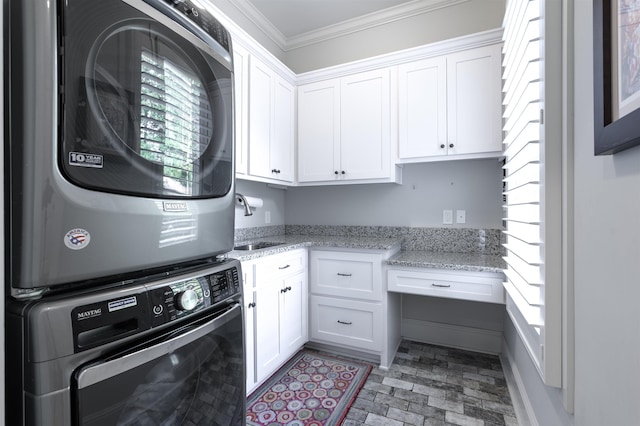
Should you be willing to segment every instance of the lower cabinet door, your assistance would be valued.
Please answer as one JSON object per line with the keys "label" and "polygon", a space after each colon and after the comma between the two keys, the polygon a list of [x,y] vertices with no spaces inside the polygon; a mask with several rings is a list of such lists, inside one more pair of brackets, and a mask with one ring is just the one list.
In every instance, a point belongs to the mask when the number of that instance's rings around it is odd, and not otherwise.
{"label": "lower cabinet door", "polygon": [[280,341],[279,312],[280,287],[270,286],[255,288],[255,327],[254,331],[255,335],[255,369],[256,381],[259,382],[266,377],[279,366],[282,360]]}
{"label": "lower cabinet door", "polygon": [[382,334],[383,326],[381,313],[382,309],[381,303],[373,303],[319,296],[312,296],[310,306],[311,340],[346,345],[356,349],[377,351],[382,349]]}
{"label": "lower cabinet door", "polygon": [[285,358],[287,358],[295,353],[307,341],[308,331],[307,311],[306,306],[307,302],[306,281],[306,277],[305,273],[301,273],[288,278],[284,282],[284,286],[281,290],[281,306],[280,310],[281,316],[280,326],[281,350]]}

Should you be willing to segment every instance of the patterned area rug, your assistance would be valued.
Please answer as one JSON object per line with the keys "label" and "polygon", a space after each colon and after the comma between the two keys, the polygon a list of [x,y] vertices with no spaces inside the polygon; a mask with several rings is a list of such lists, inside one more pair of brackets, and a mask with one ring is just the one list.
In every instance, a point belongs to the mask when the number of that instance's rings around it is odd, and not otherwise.
{"label": "patterned area rug", "polygon": [[303,350],[297,354],[261,386],[249,396],[247,403],[247,425],[256,426],[277,426],[281,425],[294,426],[325,426],[340,425],[371,370],[371,365],[362,364]]}

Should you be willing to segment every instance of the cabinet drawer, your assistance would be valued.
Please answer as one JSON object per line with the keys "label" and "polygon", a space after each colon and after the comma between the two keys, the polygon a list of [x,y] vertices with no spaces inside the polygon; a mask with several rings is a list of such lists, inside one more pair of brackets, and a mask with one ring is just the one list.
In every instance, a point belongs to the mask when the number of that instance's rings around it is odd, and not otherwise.
{"label": "cabinet drawer", "polygon": [[310,309],[311,340],[347,345],[357,349],[368,350],[381,350],[382,314],[382,308],[380,303],[375,303],[352,301],[312,295]]}
{"label": "cabinet drawer", "polygon": [[381,259],[376,255],[357,253],[314,251],[311,254],[311,289],[313,293],[334,296],[381,301]]}
{"label": "cabinet drawer", "polygon": [[504,291],[501,274],[485,273],[457,273],[393,270],[388,270],[388,290],[394,292],[460,299],[505,304]]}
{"label": "cabinet drawer", "polygon": [[[295,250],[288,252],[281,253],[269,256],[255,263],[255,275],[257,281],[267,276],[270,280],[291,275],[299,272],[305,269],[306,265],[306,250],[302,249],[303,250]],[[256,286],[261,284],[256,282]]]}

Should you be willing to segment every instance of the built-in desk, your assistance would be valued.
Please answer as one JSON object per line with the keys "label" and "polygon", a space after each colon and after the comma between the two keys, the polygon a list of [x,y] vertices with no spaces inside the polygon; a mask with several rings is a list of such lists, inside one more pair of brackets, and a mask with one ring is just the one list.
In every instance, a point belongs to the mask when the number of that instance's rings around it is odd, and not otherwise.
{"label": "built-in desk", "polygon": [[[503,316],[505,299],[503,268],[505,264],[501,256],[476,253],[459,253],[416,251],[402,251],[386,261],[387,291],[405,298],[408,294],[429,297],[421,300],[420,310],[431,310],[442,314],[425,315],[419,319],[406,317],[405,305],[415,301],[402,302],[401,335],[411,339],[487,352],[499,352],[502,338],[500,327],[495,324],[500,323]],[[455,312],[463,313],[457,316]]]}

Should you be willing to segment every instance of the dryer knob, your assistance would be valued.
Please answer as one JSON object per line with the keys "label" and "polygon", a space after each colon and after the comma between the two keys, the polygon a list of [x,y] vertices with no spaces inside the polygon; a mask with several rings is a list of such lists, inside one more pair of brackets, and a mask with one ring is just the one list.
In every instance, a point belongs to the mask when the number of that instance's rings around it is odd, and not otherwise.
{"label": "dryer knob", "polygon": [[199,302],[198,294],[192,289],[188,289],[183,292],[179,293],[176,297],[176,303],[178,310],[189,311],[195,309]]}

